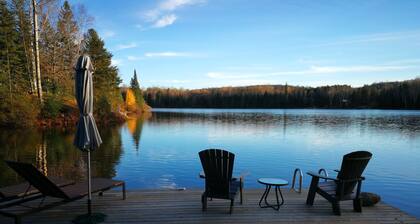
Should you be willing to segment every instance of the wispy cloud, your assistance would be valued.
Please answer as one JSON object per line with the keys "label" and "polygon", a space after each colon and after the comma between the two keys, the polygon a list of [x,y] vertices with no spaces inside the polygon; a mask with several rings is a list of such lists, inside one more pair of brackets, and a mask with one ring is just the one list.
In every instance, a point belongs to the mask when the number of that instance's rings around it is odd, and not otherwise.
{"label": "wispy cloud", "polygon": [[102,35],[105,39],[106,38],[114,37],[116,34],[114,31],[110,30],[105,30]]}
{"label": "wispy cloud", "polygon": [[132,61],[136,61],[144,59],[144,57],[141,57],[129,55],[128,57],[127,55],[127,60]]}
{"label": "wispy cloud", "polygon": [[111,65],[114,66],[121,66],[123,64],[121,59],[117,59],[113,58],[111,60]]}
{"label": "wispy cloud", "polygon": [[357,65],[355,66],[312,66],[307,69],[299,70],[282,71],[268,72],[256,72],[252,73],[240,72],[216,72],[212,71],[207,73],[206,76],[213,79],[237,79],[267,77],[279,76],[286,75],[303,75],[326,74],[353,73],[365,73],[386,72],[406,70],[407,69],[415,67],[411,65]]}
{"label": "wispy cloud", "polygon": [[242,71],[249,70],[270,70],[274,69],[270,66],[264,65],[248,65],[244,66],[229,66],[225,68],[228,70],[236,71],[238,70]]}
{"label": "wispy cloud", "polygon": [[346,45],[377,42],[382,42],[400,40],[408,39],[413,38],[420,38],[420,30],[416,30],[412,31],[398,32],[380,33],[370,34],[354,36],[326,43],[322,43],[315,46],[327,46]]}
{"label": "wispy cloud", "polygon": [[160,28],[171,25],[172,24],[176,21],[177,17],[175,14],[170,14],[162,17],[156,21],[155,22],[153,26],[153,27],[158,28]]}
{"label": "wispy cloud", "polygon": [[193,56],[193,54],[186,52],[147,52],[146,54],[145,52],[145,57],[189,57]]}
{"label": "wispy cloud", "polygon": [[[155,28],[160,28],[168,26],[174,24],[178,17],[175,13],[175,11],[181,8],[188,6],[192,6],[202,4],[206,2],[206,0],[165,0],[158,4],[153,8],[143,13],[142,16],[147,22],[152,24],[151,26]],[[141,27],[143,30],[144,28],[142,25]]]}
{"label": "wispy cloud", "polygon": [[190,80],[185,80],[173,79],[171,80],[145,80],[142,82],[147,83],[153,85],[172,84],[178,84],[191,83],[194,81]]}
{"label": "wispy cloud", "polygon": [[116,46],[116,50],[121,50],[135,48],[138,46],[137,43],[133,42],[126,44],[120,44]]}

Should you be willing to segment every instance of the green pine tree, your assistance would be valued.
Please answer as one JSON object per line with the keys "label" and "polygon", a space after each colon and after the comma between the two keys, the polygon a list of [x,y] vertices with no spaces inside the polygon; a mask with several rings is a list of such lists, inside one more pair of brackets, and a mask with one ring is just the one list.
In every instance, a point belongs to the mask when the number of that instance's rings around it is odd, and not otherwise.
{"label": "green pine tree", "polygon": [[[109,108],[106,110],[116,111],[122,103],[122,99],[119,88],[121,81],[119,77],[117,67],[111,64],[112,54],[108,52],[104,45],[104,41],[100,38],[97,32],[93,29],[89,29],[85,36],[84,41],[83,53],[87,54],[91,57],[95,70],[93,78],[94,85],[95,91],[94,90],[95,99],[98,104],[97,111],[98,109]],[[105,110],[106,111],[102,111],[104,114],[109,112]],[[101,106],[104,108],[100,108]]]}
{"label": "green pine tree", "polygon": [[134,70],[134,72],[133,76],[130,81],[130,87],[133,92],[136,99],[136,102],[139,108],[142,109],[143,109],[144,105],[144,100],[142,92],[140,88],[140,85],[138,81],[136,70]]}
{"label": "green pine tree", "polygon": [[29,90],[27,80],[25,74],[26,67],[25,64],[25,51],[19,37],[19,31],[16,16],[5,0],[0,0],[0,82],[0,125],[28,125],[24,123],[34,120],[37,115],[37,107],[33,105],[32,100],[28,94]]}
{"label": "green pine tree", "polygon": [[60,88],[64,89],[68,94],[73,94],[72,88],[68,88],[74,77],[74,72],[73,68],[77,58],[78,54],[78,45],[76,42],[78,35],[78,31],[79,29],[70,5],[68,1],[64,1],[64,3],[59,13],[58,18],[57,25],[58,47],[57,49],[60,56],[60,59],[58,64],[61,71],[55,71],[59,73]]}

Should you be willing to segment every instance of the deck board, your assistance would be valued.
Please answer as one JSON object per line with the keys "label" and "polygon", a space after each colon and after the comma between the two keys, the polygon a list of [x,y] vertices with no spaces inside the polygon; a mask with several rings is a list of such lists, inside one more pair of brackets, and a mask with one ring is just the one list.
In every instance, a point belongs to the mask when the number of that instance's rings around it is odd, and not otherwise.
{"label": "deck board", "polygon": [[[351,201],[341,203],[342,216],[333,216],[330,204],[325,200],[317,196],[314,206],[310,207],[305,205],[306,197],[306,192],[300,194],[283,189],[285,202],[278,212],[270,208],[262,209],[258,207],[258,202],[263,190],[259,189],[244,190],[244,204],[235,203],[233,214],[229,215],[229,201],[216,199],[208,202],[208,208],[207,212],[202,212],[200,198],[202,190],[195,189],[183,191],[161,190],[143,190],[127,191],[127,200],[122,200],[121,193],[117,191],[107,192],[102,196],[95,195],[93,200],[94,210],[108,215],[105,223],[229,223],[276,223],[280,222],[289,223],[420,223],[420,220],[384,203],[380,203],[373,207],[364,207],[363,213],[353,213]],[[22,223],[70,223],[76,215],[83,214],[86,210],[86,200],[80,200],[35,214],[23,217]],[[13,223],[13,219],[0,216],[0,223],[9,224]],[[17,208],[20,212],[23,208]]]}

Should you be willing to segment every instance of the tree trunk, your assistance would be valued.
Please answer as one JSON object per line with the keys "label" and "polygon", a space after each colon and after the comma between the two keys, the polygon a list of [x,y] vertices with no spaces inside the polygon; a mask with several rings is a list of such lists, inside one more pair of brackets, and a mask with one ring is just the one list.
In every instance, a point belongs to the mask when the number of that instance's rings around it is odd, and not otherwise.
{"label": "tree trunk", "polygon": [[36,7],[36,0],[32,0],[33,14],[34,35],[34,45],[35,65],[36,76],[37,86],[37,92],[39,100],[41,105],[43,104],[42,88],[41,79],[40,69],[39,56],[38,36],[38,25]]}

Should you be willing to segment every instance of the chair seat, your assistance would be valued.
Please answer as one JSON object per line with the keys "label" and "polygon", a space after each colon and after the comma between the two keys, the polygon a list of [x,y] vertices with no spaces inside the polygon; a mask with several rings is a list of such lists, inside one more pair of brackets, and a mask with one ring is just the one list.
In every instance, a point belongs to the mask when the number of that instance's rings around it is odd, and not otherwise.
{"label": "chair seat", "polygon": [[[334,198],[338,198],[336,190],[337,190],[337,185],[335,181],[327,181],[323,182],[319,182],[318,187],[321,190],[328,194],[332,197]],[[356,197],[355,191],[350,194],[345,195],[339,199],[343,200],[350,200]]]}
{"label": "chair seat", "polygon": [[[34,194],[39,193],[39,190],[32,186],[27,182],[26,182],[18,184],[1,188],[0,189],[0,201],[5,201],[14,199]],[[49,181],[50,180],[58,186],[60,187],[68,185],[74,184],[74,181],[72,181],[59,177],[48,177]]]}
{"label": "chair seat", "polygon": [[[82,197],[88,195],[88,182],[86,181],[75,184],[63,187],[61,189],[68,197],[68,199],[72,199]],[[114,187],[120,186],[124,184],[124,182],[122,181],[115,180],[103,178],[93,178],[92,181],[92,185],[91,192],[93,193],[97,193],[103,191],[105,191]]]}
{"label": "chair seat", "polygon": [[213,193],[211,192],[205,192],[208,198],[209,197],[215,198],[228,199],[233,199],[237,196],[236,195],[240,188],[241,182],[237,179],[235,178],[234,180],[233,178],[230,184],[230,190],[229,195]]}

